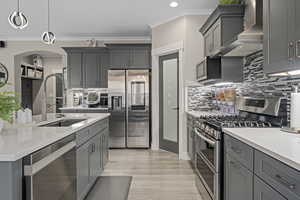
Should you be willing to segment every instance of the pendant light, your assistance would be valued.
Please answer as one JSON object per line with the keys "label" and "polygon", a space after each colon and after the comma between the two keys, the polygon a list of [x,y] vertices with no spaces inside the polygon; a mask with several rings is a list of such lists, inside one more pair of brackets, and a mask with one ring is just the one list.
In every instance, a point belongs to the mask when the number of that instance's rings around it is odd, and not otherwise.
{"label": "pendant light", "polygon": [[48,28],[47,26],[48,30],[42,34],[42,40],[44,43],[49,45],[54,44],[56,38],[54,33],[50,31],[50,0],[48,0]]}
{"label": "pendant light", "polygon": [[28,21],[26,17],[20,10],[20,0],[17,0],[17,11],[15,11],[9,15],[8,20],[11,26],[16,29],[23,29],[28,26]]}

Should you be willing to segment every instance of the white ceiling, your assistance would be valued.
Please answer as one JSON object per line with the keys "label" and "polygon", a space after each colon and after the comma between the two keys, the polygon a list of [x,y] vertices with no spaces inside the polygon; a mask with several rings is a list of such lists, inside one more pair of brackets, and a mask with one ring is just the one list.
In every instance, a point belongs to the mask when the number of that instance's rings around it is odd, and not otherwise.
{"label": "white ceiling", "polygon": [[[155,25],[178,16],[186,14],[203,14],[207,13],[217,5],[218,0],[177,0],[180,5],[176,8],[170,8],[169,4],[172,0],[50,0],[51,8],[51,29],[56,34],[58,39],[85,39],[89,38],[104,39],[149,39],[151,34],[150,26]],[[29,26],[24,30],[14,30],[9,24],[7,18],[10,13],[16,9],[16,4],[17,0],[1,0],[0,15],[0,39],[19,39],[24,40],[39,39],[41,34],[47,29],[47,0],[21,0],[21,9],[28,18],[29,22]]]}

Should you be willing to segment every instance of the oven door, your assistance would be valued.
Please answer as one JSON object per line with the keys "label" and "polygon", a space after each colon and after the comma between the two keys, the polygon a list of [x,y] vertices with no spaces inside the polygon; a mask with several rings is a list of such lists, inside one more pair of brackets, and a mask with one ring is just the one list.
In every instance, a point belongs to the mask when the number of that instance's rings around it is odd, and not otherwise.
{"label": "oven door", "polygon": [[194,130],[197,138],[197,153],[201,155],[208,165],[218,173],[221,169],[220,163],[220,159],[221,151],[220,153],[221,142],[218,140],[212,139],[205,136],[204,132],[198,129],[196,129]]}
{"label": "oven door", "polygon": [[[200,154],[196,153],[196,170],[199,180],[200,178],[201,183],[198,182],[200,181],[196,181],[198,189],[203,193],[204,191],[203,195],[208,196],[213,200],[220,200],[221,192],[220,174],[215,172],[207,163],[206,161]],[[202,185],[204,186],[205,190],[202,189]]]}
{"label": "oven door", "polygon": [[76,199],[76,144],[73,137],[70,137],[47,147],[25,158],[24,159],[24,168],[25,184],[26,190],[25,192],[26,200],[72,200]]}

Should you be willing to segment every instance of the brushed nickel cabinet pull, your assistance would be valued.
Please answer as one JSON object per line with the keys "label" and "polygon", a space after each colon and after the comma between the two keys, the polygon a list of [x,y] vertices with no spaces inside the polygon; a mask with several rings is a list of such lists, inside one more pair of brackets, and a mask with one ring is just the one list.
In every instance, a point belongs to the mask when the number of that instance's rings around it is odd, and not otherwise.
{"label": "brushed nickel cabinet pull", "polygon": [[288,181],[284,179],[281,175],[277,174],[275,176],[278,181],[283,185],[292,190],[296,189],[296,185],[294,184],[289,183]]}
{"label": "brushed nickel cabinet pull", "polygon": [[299,58],[300,58],[299,51],[300,41],[299,39],[296,43],[296,57]]}

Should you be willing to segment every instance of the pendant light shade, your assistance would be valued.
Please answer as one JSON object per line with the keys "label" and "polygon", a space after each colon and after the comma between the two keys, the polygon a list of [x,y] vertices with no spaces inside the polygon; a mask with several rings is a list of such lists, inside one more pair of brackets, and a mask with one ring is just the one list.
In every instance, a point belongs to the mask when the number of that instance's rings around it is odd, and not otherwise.
{"label": "pendant light shade", "polygon": [[42,41],[46,44],[50,45],[55,43],[55,38],[56,40],[55,36],[53,32],[44,32],[42,35]]}
{"label": "pendant light shade", "polygon": [[11,26],[16,29],[23,29],[28,26],[28,21],[26,17],[20,10],[20,0],[17,0],[17,11],[15,11],[9,15],[8,20]]}
{"label": "pendant light shade", "polygon": [[48,30],[42,34],[42,41],[46,44],[51,45],[55,43],[56,38],[54,33],[50,31],[50,0],[48,0]]}

